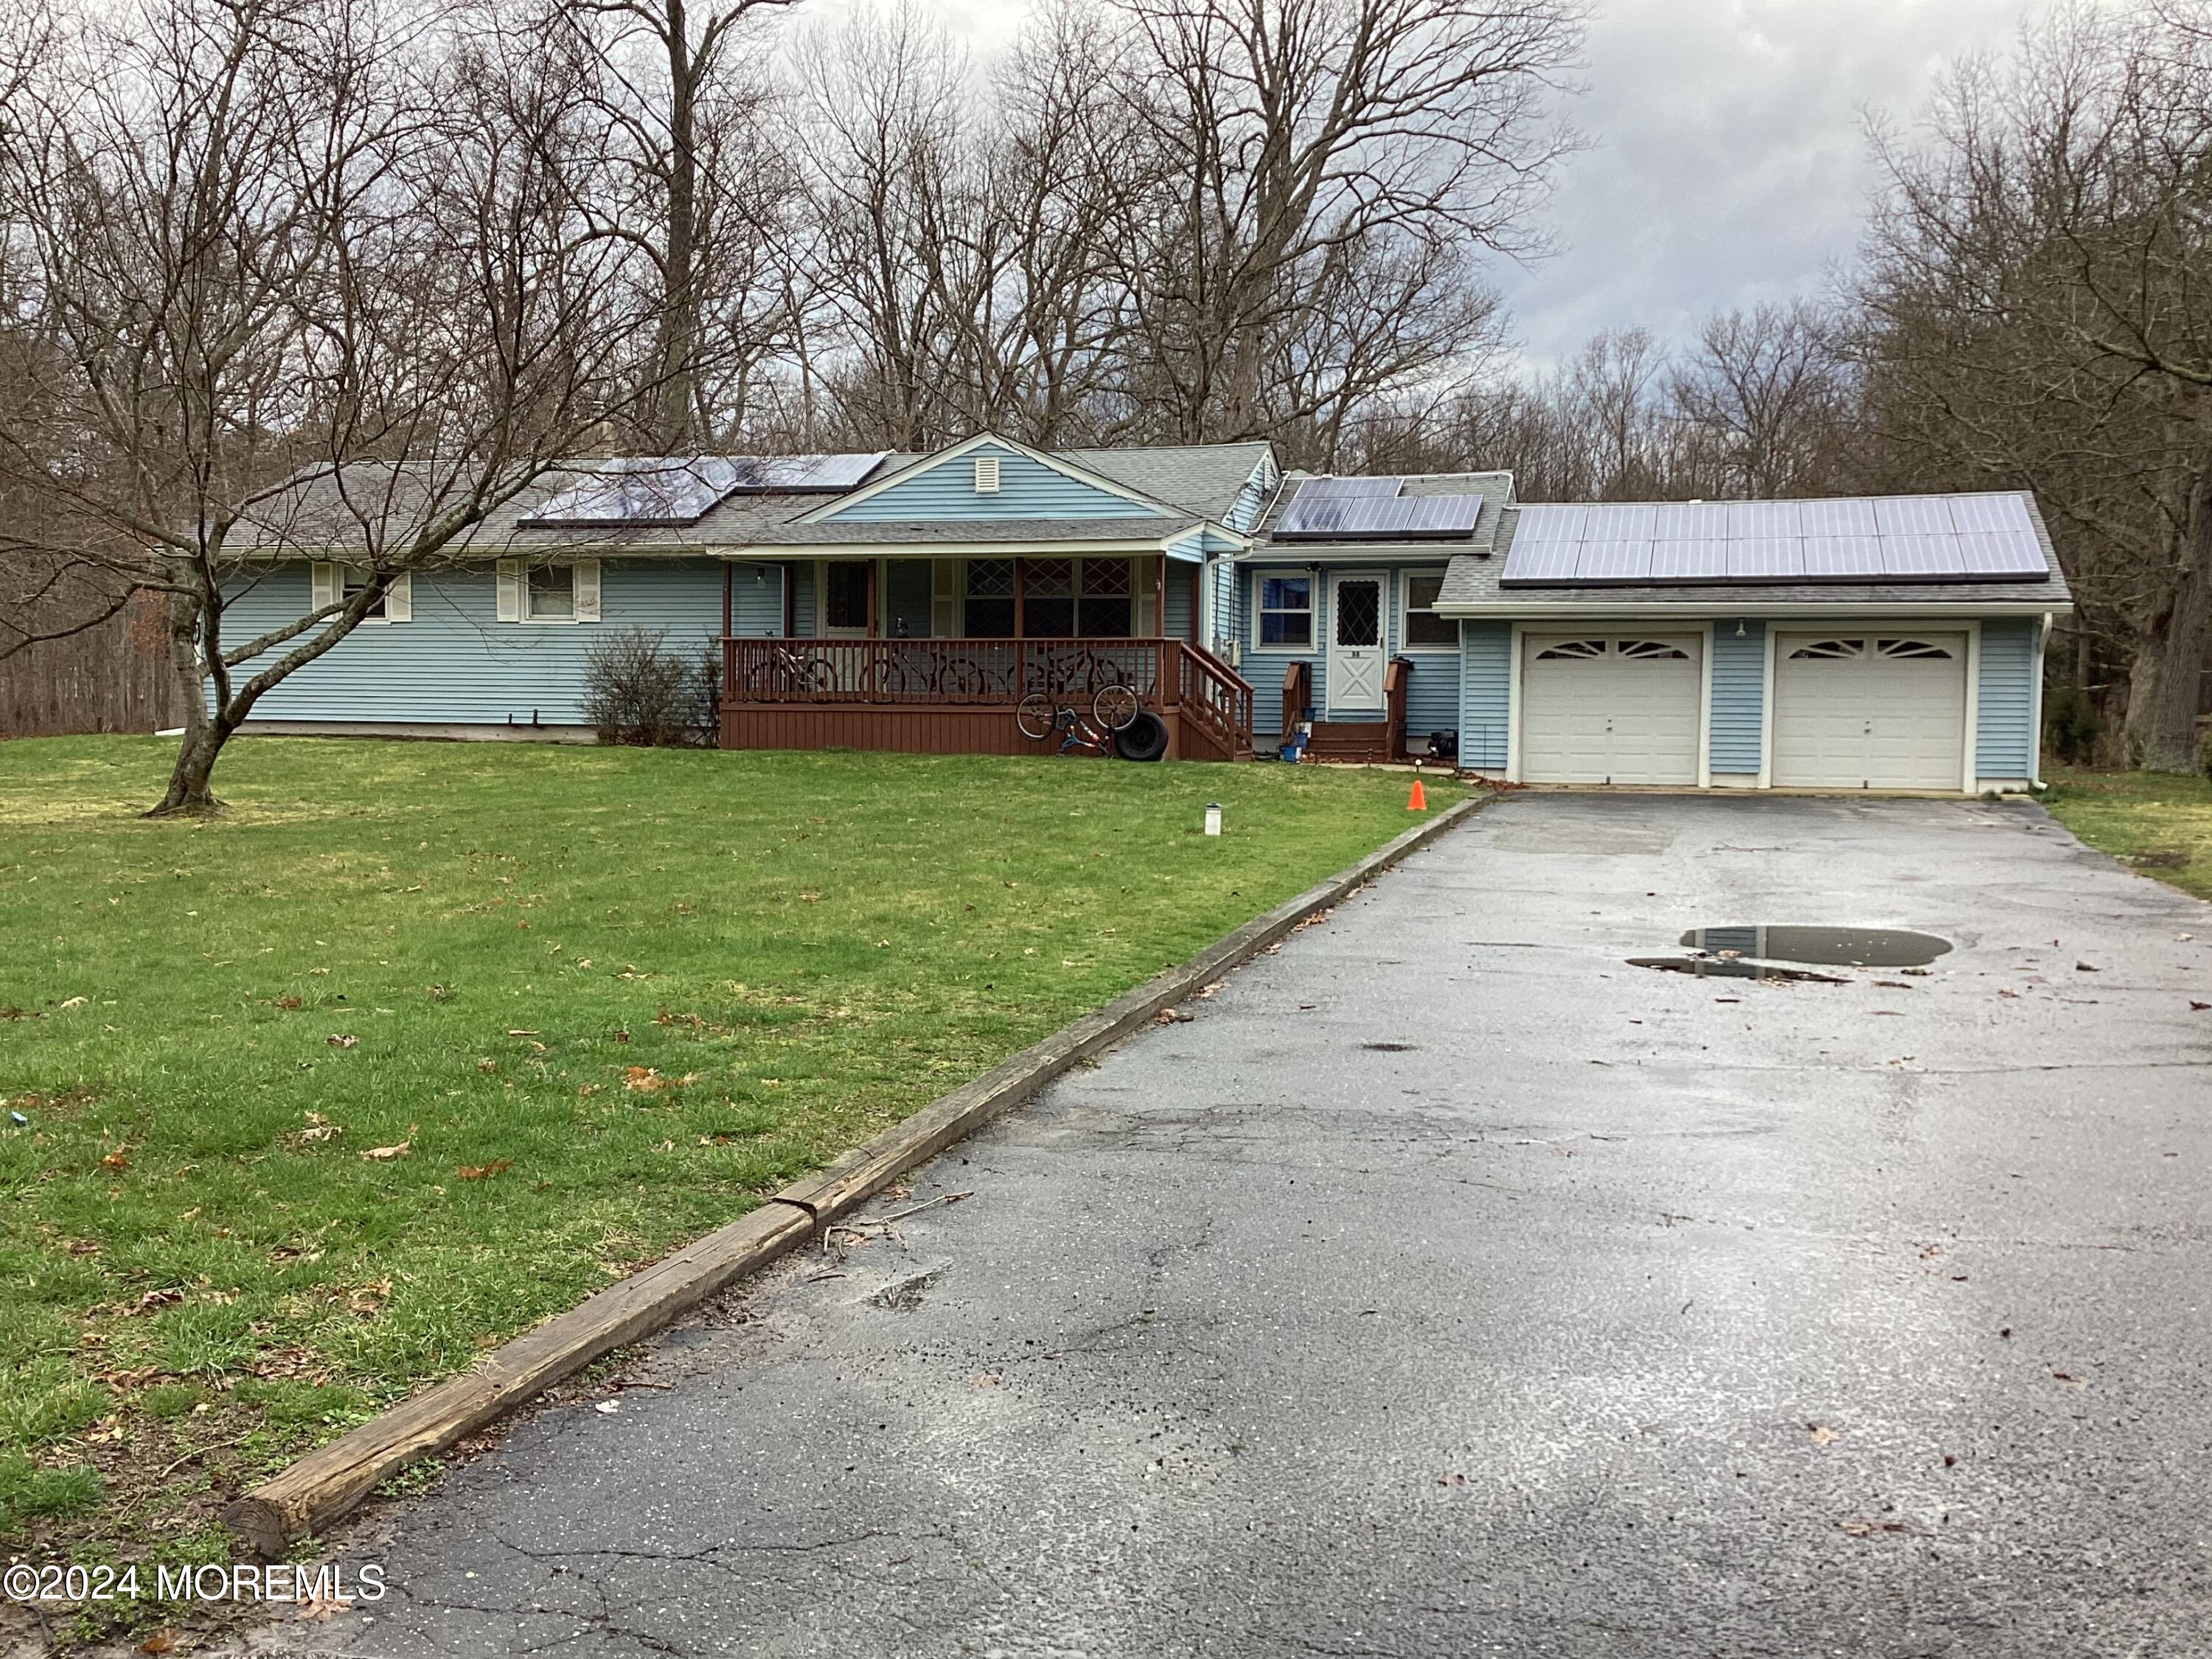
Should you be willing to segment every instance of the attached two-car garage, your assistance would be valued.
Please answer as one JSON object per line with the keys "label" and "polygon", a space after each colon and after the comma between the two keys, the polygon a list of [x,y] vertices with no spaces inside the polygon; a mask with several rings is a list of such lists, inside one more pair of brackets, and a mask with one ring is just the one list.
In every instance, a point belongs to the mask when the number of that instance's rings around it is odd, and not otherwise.
{"label": "attached two-car garage", "polygon": [[[1828,789],[1956,791],[1971,787],[1966,772],[1968,633],[1903,627],[1797,631],[1784,624],[1774,629],[1763,673],[1750,664],[1772,703],[1765,736],[1765,781],[1775,787]],[[1696,786],[1709,780],[1712,769],[1702,738],[1712,718],[1705,632],[1657,630],[1523,632],[1519,643],[1519,779],[1532,783]]]}

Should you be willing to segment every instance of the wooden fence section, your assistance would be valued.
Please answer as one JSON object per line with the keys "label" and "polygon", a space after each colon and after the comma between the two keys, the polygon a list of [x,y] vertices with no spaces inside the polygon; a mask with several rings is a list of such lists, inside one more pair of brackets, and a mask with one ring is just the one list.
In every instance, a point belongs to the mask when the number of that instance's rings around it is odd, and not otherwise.
{"label": "wooden fence section", "polygon": [[722,744],[732,748],[810,748],[836,746],[930,753],[1030,753],[1048,746],[1021,736],[1013,713],[1024,697],[1038,692],[1086,710],[1098,689],[1125,684],[1169,726],[1171,754],[1182,758],[1239,759],[1251,752],[1252,689],[1239,676],[1198,647],[1172,639],[726,639]]}

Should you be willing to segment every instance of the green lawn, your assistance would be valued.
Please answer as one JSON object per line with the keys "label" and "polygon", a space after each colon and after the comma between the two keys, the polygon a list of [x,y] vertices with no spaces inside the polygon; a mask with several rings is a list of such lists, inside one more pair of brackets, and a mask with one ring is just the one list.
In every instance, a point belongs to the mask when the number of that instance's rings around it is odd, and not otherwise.
{"label": "green lawn", "polygon": [[2087,844],[2119,858],[2142,872],[2200,897],[2212,899],[2212,781],[2202,776],[2142,773],[2102,773],[2062,768],[2054,769],[2046,804],[2052,815]]}
{"label": "green lawn", "polygon": [[[143,822],[173,745],[153,739],[91,738],[0,744],[0,1090],[23,1121],[0,1121],[0,1540],[33,1557],[219,1558],[218,1504],[295,1452],[756,1202],[769,1191],[1407,828],[1403,775],[1289,768],[254,739],[235,744],[217,780],[233,810],[214,823]],[[1198,833],[1206,801],[1223,803],[1225,834]],[[1432,808],[1461,793],[1431,782]]]}

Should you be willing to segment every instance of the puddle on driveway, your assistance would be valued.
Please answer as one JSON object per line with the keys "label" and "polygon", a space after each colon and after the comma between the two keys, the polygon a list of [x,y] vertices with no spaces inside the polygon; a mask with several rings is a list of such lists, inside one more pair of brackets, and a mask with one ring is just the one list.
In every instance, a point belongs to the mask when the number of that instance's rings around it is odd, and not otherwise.
{"label": "puddle on driveway", "polygon": [[1685,947],[1750,958],[1873,968],[1921,967],[1954,949],[1949,940],[1924,933],[1900,930],[1780,925],[1723,927],[1686,931],[1679,941]]}
{"label": "puddle on driveway", "polygon": [[1807,970],[1721,957],[1646,957],[1626,959],[1630,966],[1709,977],[1740,978],[1771,981],[1842,984],[1850,982],[1843,977]]}

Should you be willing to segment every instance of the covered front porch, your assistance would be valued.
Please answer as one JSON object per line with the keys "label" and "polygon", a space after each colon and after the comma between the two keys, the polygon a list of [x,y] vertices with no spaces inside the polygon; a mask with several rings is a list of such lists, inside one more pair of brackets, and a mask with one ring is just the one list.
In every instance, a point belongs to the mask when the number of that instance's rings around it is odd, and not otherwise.
{"label": "covered front porch", "polygon": [[1252,754],[1253,687],[1206,649],[1202,563],[1160,554],[1115,554],[920,556],[851,556],[731,566],[726,593],[720,743],[725,748],[853,748],[925,753],[1045,753],[1055,745],[1024,737],[1014,714],[1024,698],[1038,693],[1086,713],[1103,685],[1125,684],[1166,728],[1170,758],[1235,760]]}

